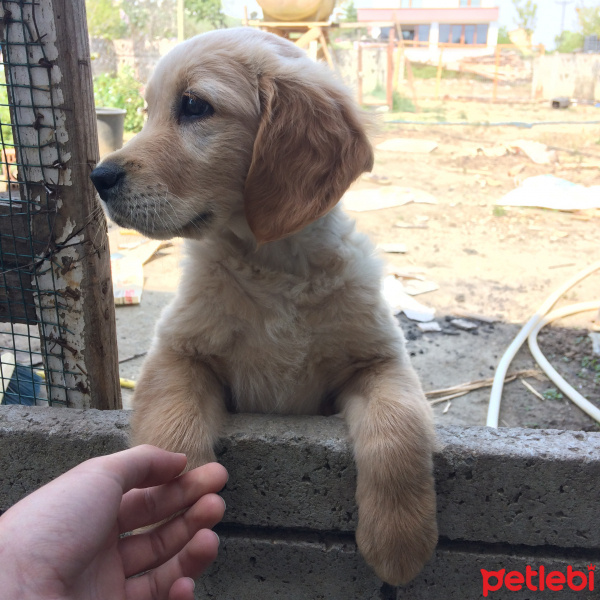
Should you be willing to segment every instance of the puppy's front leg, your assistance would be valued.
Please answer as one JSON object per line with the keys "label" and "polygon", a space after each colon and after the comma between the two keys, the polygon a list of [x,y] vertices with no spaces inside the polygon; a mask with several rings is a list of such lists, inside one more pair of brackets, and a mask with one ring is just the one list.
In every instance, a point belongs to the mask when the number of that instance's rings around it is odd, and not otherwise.
{"label": "puppy's front leg", "polygon": [[161,347],[160,351],[153,347],[145,361],[133,399],[134,410],[131,422],[133,445],[148,443],[171,451],[186,453],[189,469],[215,460],[214,448],[225,412],[224,391],[209,367],[200,361],[168,348]]}
{"label": "puppy's front leg", "polygon": [[431,414],[417,378],[411,367],[396,361],[364,369],[355,375],[342,391],[339,401],[350,430],[358,473],[356,498],[358,506],[359,518],[356,536],[358,546],[366,561],[373,567],[380,578],[393,585],[407,582],[417,575],[434,550],[437,540],[436,507],[432,463],[434,436]]}

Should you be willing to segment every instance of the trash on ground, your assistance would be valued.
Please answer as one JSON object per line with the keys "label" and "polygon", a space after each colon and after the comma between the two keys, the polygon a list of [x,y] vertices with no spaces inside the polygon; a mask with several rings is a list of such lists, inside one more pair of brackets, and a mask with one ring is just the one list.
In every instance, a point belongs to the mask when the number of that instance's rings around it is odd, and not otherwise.
{"label": "trash on ground", "polygon": [[398,222],[394,224],[395,229],[396,228],[407,229],[427,229],[429,225],[423,224],[414,224],[399,222]]}
{"label": "trash on ground", "polygon": [[477,329],[478,325],[474,322],[463,319],[453,319],[449,321],[451,325],[458,329],[469,331]]}
{"label": "trash on ground", "polygon": [[366,173],[362,175],[362,180],[386,186],[391,184],[391,180],[388,176],[383,176],[372,173]]}
{"label": "trash on ground", "polygon": [[18,364],[14,354],[10,351],[4,352],[0,355],[0,404],[9,405],[15,405],[22,404],[30,406],[36,406],[36,399],[41,398],[43,379],[31,366]]}
{"label": "trash on ground", "polygon": [[129,230],[123,230],[111,229],[109,233],[109,243],[111,250],[111,265],[114,299],[116,305],[133,304],[140,304],[142,295],[144,282],[143,265],[163,246],[169,243],[161,240],[153,240],[140,236],[140,240],[122,242],[121,235],[136,236]]}
{"label": "trash on ground", "polygon": [[14,323],[6,322],[0,324],[0,348],[5,349],[12,349],[15,355],[16,362],[20,364],[30,365],[38,365],[42,363],[41,341],[39,335],[39,330],[37,325],[28,325],[20,323]]}
{"label": "trash on ground", "polygon": [[418,295],[435,291],[439,289],[439,285],[432,281],[414,278],[410,278],[409,280],[403,282],[404,291],[408,294],[412,296]]}
{"label": "trash on ground", "polygon": [[414,202],[415,203],[437,204],[437,199],[432,195],[424,191],[413,188],[396,186],[385,186],[387,187],[365,190],[351,190],[345,193],[342,199],[342,205],[347,211],[359,212],[397,207]]}
{"label": "trash on ground", "polygon": [[588,334],[592,342],[593,347],[592,349],[594,354],[600,355],[600,332],[591,332]]}
{"label": "trash on ground", "polygon": [[144,280],[143,265],[139,259],[135,258],[128,258],[124,256],[116,256],[114,259],[111,254],[111,266],[113,287],[114,299],[116,305],[131,304],[139,304],[141,301]]}
{"label": "trash on ground", "polygon": [[503,184],[500,181],[493,178],[488,178],[485,180],[488,186],[493,187],[499,187]]}
{"label": "trash on ground", "polygon": [[400,268],[390,264],[386,264],[386,270],[388,275],[393,275],[398,278],[407,279],[417,279],[423,281],[425,280],[424,269],[417,267],[406,267]]}
{"label": "trash on ground", "polygon": [[519,187],[509,192],[497,201],[496,205],[507,206],[535,207],[567,211],[584,210],[595,208],[600,208],[600,185],[588,187],[548,174],[526,178]]}
{"label": "trash on ground", "polygon": [[515,177],[521,173],[525,168],[527,166],[523,163],[519,163],[521,164],[516,165],[510,169],[509,168],[508,175],[511,177]]}
{"label": "trash on ground", "polygon": [[461,309],[462,308],[457,308],[453,310],[453,315],[471,320],[478,321],[485,323],[491,324],[496,322],[500,319],[496,318],[487,316]]}
{"label": "trash on ground", "polygon": [[484,148],[486,147],[481,147],[477,148],[477,153],[480,153],[487,157],[494,158],[507,155],[510,151],[505,144],[500,145]]}
{"label": "trash on ground", "polygon": [[419,330],[425,333],[434,332],[441,332],[442,329],[438,322],[434,320],[435,321],[423,322],[416,323]]}
{"label": "trash on ground", "polygon": [[396,315],[402,312],[410,319],[421,322],[431,321],[434,319],[435,309],[422,304],[406,293],[404,290],[403,284],[392,275],[389,275],[383,279],[382,286],[382,294]]}
{"label": "trash on ground", "polygon": [[548,164],[556,161],[557,156],[555,150],[548,150],[548,146],[542,143],[530,140],[517,140],[508,144],[510,148],[529,157],[535,164]]}
{"label": "trash on ground", "polygon": [[554,109],[564,109],[569,107],[570,103],[570,98],[568,97],[557,97],[552,99],[551,103],[551,107]]}
{"label": "trash on ground", "polygon": [[380,250],[386,253],[406,253],[407,251],[406,245],[401,243],[382,243],[377,246]]}
{"label": "trash on ground", "polygon": [[[494,377],[485,379],[476,380],[450,387],[425,392],[425,396],[429,399],[430,405],[434,405],[451,400],[457,397],[465,395],[472,391],[483,388],[492,386]],[[540,371],[534,369],[532,370],[523,370],[514,372],[506,375],[504,383],[509,383],[518,378],[533,377],[539,379],[542,375]]]}
{"label": "trash on ground", "polygon": [[395,152],[425,153],[429,153],[438,147],[438,143],[436,141],[423,139],[399,138],[393,138],[380,143],[376,146],[376,150]]}
{"label": "trash on ground", "polygon": [[545,399],[543,395],[539,392],[530,384],[525,380],[521,378],[521,383],[534,395],[539,399],[543,401],[545,401]]}

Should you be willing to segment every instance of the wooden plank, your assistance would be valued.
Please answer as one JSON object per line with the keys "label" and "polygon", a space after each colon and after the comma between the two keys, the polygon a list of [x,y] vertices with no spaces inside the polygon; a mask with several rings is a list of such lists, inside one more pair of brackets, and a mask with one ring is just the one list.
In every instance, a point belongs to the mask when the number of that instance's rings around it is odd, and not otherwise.
{"label": "wooden plank", "polygon": [[57,63],[68,84],[62,86],[67,129],[69,137],[64,149],[71,154],[66,166],[71,169],[71,185],[65,185],[61,191],[62,209],[58,215],[56,232],[67,230],[69,220],[81,226],[81,239],[79,243],[82,279],[80,287],[83,299],[82,309],[85,326],[82,332],[84,338],[82,350],[86,373],[90,407],[100,409],[122,409],[119,378],[117,340],[106,221],[101,211],[89,176],[99,159],[99,155],[89,43],[86,22],[85,0],[53,0],[58,55]]}

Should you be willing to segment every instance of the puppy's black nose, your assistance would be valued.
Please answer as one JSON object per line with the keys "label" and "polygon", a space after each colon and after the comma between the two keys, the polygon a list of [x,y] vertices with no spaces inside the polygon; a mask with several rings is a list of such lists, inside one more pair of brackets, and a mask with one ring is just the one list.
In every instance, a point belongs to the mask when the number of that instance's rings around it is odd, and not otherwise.
{"label": "puppy's black nose", "polygon": [[101,198],[105,200],[108,193],[122,180],[125,175],[125,170],[117,164],[108,162],[98,166],[90,175],[90,177]]}

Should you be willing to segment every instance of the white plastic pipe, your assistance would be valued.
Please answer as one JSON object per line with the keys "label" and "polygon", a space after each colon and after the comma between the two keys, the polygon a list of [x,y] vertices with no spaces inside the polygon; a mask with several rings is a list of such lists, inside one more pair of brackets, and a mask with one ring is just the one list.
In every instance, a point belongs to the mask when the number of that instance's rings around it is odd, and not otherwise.
{"label": "white plastic pipe", "polygon": [[486,425],[490,427],[497,428],[498,424],[501,400],[504,380],[509,367],[512,360],[525,340],[534,328],[545,316],[563,294],[580,281],[592,273],[600,269],[600,262],[599,260],[581,271],[569,280],[547,298],[538,310],[522,328],[502,357],[496,370],[490,396]]}
{"label": "white plastic pipe", "polygon": [[536,361],[547,375],[562,392],[575,404],[588,415],[600,423],[600,409],[590,402],[567,382],[552,366],[541,351],[537,342],[537,335],[542,328],[553,320],[581,312],[596,310],[600,307],[600,301],[591,301],[561,308],[554,311],[543,318],[534,328],[531,332],[528,338],[528,343],[530,350]]}

